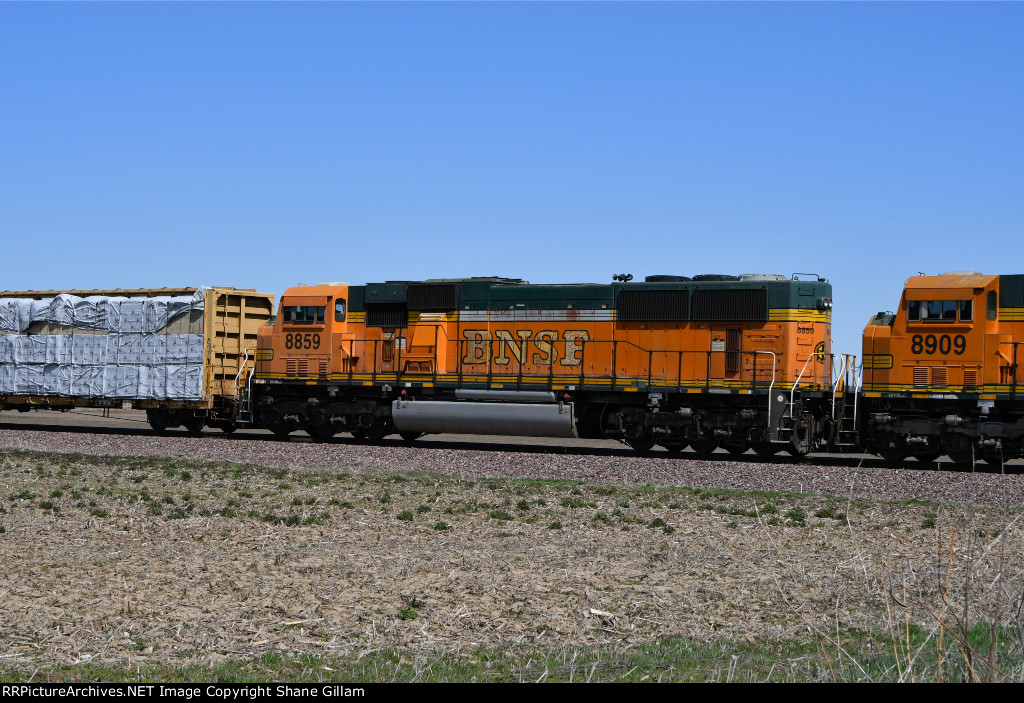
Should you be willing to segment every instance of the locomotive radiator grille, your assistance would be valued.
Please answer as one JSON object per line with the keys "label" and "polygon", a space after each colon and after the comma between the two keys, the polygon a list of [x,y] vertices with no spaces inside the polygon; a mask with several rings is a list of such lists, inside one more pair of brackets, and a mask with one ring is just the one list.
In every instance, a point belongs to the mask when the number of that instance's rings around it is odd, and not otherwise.
{"label": "locomotive radiator grille", "polygon": [[978,369],[964,369],[964,387],[978,387]]}
{"label": "locomotive radiator grille", "polygon": [[288,359],[286,363],[286,374],[289,376],[306,376],[309,372],[309,364],[308,360],[292,359]]}

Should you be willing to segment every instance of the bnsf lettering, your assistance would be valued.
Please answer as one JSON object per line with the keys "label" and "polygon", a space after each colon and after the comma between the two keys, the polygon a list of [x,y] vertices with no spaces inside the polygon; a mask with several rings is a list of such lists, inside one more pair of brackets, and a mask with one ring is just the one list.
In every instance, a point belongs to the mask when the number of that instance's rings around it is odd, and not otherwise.
{"label": "bnsf lettering", "polygon": [[[555,345],[558,340],[558,330],[542,330],[535,333],[531,330],[515,330],[515,337],[510,330],[496,330],[492,333],[488,330],[463,330],[464,343],[462,360],[463,364],[486,364],[493,358],[495,365],[508,365],[513,359],[520,364],[527,363],[551,365],[557,361],[565,366],[578,366],[582,364],[585,344],[589,339],[589,332],[585,330],[568,330],[563,333],[561,359]],[[531,348],[536,351],[530,356]]]}
{"label": "bnsf lettering", "polygon": [[319,334],[303,333],[286,334],[285,345],[285,349],[318,349],[321,342],[321,338]]}
{"label": "bnsf lettering", "polygon": [[929,355],[937,353],[947,355],[951,352],[956,355],[962,355],[966,349],[966,340],[964,335],[937,335],[931,334],[925,335],[917,334],[912,337],[911,353],[916,355],[923,353]]}

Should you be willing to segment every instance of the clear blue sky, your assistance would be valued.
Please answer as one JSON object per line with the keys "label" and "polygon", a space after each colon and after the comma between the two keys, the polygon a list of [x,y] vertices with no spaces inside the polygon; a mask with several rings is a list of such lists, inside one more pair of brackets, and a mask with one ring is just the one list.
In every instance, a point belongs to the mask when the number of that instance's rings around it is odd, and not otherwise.
{"label": "clear blue sky", "polygon": [[279,293],[292,284],[497,274],[540,282],[610,281],[611,275],[819,272],[833,282],[835,349],[859,353],[859,334],[872,312],[894,308],[906,276],[966,268],[991,273],[1024,273],[1019,236],[1024,218],[1024,4],[735,3],[155,4],[0,4],[0,289],[237,285]]}

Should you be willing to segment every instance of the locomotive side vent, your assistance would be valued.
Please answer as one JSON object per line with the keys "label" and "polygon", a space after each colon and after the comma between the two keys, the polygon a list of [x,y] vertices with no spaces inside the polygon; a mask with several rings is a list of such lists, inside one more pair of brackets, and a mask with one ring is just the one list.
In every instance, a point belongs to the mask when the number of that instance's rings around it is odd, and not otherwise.
{"label": "locomotive side vent", "polygon": [[965,388],[976,388],[978,385],[978,369],[964,369],[964,384]]}
{"label": "locomotive side vent", "polygon": [[410,284],[407,289],[408,309],[414,311],[439,312],[457,310],[459,303],[459,288],[457,284]]}
{"label": "locomotive side vent", "polygon": [[366,327],[399,328],[407,328],[408,321],[407,306],[402,303],[382,303],[378,304],[366,304]]}
{"label": "locomotive side vent", "polygon": [[619,292],[617,307],[617,320],[622,321],[685,321],[689,319],[688,311],[689,305],[689,290],[624,290]]}
{"label": "locomotive side vent", "polygon": [[701,321],[758,321],[763,322],[768,320],[767,289],[755,289],[753,290],[697,290],[694,294],[693,320]]}

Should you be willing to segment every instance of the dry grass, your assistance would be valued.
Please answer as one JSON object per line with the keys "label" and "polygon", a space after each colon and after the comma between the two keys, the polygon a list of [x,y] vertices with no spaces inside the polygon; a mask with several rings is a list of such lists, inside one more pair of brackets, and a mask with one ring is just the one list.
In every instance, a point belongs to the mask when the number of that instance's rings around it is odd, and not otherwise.
{"label": "dry grass", "polygon": [[[409,662],[478,661],[482,652],[571,653],[638,653],[661,642],[722,643],[732,653],[754,647],[757,658],[774,657],[771,670],[745,671],[729,653],[693,673],[675,669],[668,679],[798,678],[916,680],[1020,680],[1022,564],[1020,511],[905,502],[884,503],[825,496],[618,487],[554,481],[469,480],[417,474],[271,468],[150,459],[101,459],[4,451],[0,454],[2,575],[0,579],[0,657],[8,670],[45,672],[87,663],[118,667],[216,667],[232,661],[258,662],[267,657],[371,660],[382,652],[401,651]],[[552,668],[529,660],[519,663],[520,679],[548,678]],[[593,667],[591,678],[619,678],[624,671]],[[806,657],[786,649],[794,642],[812,643]]]}

